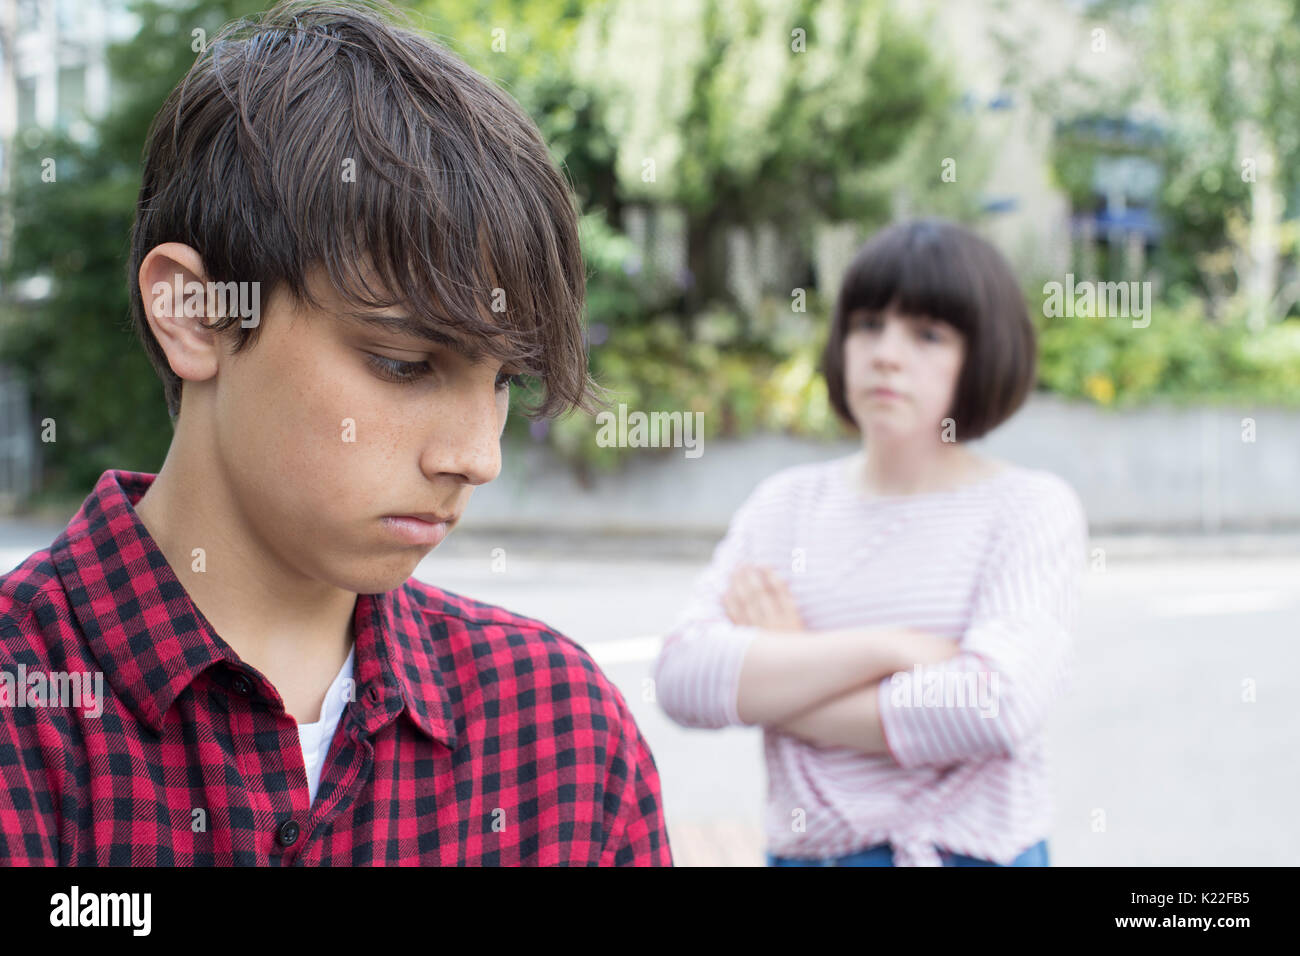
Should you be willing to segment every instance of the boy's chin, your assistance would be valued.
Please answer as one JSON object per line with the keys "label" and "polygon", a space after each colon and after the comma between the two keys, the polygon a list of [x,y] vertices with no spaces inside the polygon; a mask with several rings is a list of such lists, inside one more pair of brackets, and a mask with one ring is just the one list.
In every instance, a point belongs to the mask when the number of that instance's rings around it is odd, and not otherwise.
{"label": "boy's chin", "polygon": [[407,555],[372,561],[367,566],[355,566],[340,580],[336,578],[336,585],[347,591],[358,594],[374,594],[385,593],[400,587],[412,576],[423,555],[413,551]]}

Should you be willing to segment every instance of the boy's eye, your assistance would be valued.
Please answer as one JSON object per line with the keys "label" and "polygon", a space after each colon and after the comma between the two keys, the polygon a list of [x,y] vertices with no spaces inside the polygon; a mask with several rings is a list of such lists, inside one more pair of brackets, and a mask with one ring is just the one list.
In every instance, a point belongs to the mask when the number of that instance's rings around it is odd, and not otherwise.
{"label": "boy's eye", "polygon": [[[372,366],[383,379],[397,383],[412,383],[422,378],[432,370],[428,362],[413,363],[399,361],[371,353],[366,353]],[[505,389],[513,385],[523,385],[523,379],[520,375],[501,372],[496,381],[497,390]]]}
{"label": "boy's eye", "polygon": [[398,383],[408,383],[416,381],[430,370],[428,362],[410,363],[391,359],[371,353],[366,353],[370,364],[381,377],[388,381]]}

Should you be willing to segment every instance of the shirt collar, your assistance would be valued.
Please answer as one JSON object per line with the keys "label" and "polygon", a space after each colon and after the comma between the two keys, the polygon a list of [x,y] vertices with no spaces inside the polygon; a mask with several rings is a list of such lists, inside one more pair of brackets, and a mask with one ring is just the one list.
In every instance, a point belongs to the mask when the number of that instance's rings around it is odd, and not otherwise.
{"label": "shirt collar", "polygon": [[[70,605],[111,687],[132,712],[157,734],[172,703],[198,675],[218,662],[247,667],[196,607],[133,508],[155,480],[155,474],[108,469],[50,549]],[[385,594],[359,594],[354,615],[356,689],[364,704],[362,726],[369,733],[402,712],[426,735],[455,749],[456,737],[449,697],[428,632],[436,622],[424,618],[436,609],[423,606],[411,581]]]}

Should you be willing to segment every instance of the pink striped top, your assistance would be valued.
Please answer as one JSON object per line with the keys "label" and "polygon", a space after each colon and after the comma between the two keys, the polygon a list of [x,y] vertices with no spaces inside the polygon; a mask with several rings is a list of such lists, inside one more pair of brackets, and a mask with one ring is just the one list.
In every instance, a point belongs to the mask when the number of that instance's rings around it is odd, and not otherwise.
{"label": "pink striped top", "polygon": [[1050,705],[1069,685],[1079,581],[1088,545],[1087,517],[1075,490],[1052,472],[1015,466],[951,491],[869,498],[853,485],[842,459],[790,467],[762,481],[736,513],[708,568],[696,580],[692,600],[666,637],[654,669],[657,697],[670,719],[686,727],[744,726],[735,709],[741,663],[756,629],[732,625],[719,603],[734,568],[741,562],[767,564],[787,579],[807,627],[815,630],[862,626],[910,627],[960,639],[961,652],[943,664],[901,672],[879,681],[878,695],[889,755],[870,755],[845,747],[817,747],[788,734],[763,729],[768,785],[764,825],[769,853],[797,857],[834,857],[888,842],[898,865],[941,865],[936,847],[1005,864],[1049,834],[1052,813],[1043,727]]}

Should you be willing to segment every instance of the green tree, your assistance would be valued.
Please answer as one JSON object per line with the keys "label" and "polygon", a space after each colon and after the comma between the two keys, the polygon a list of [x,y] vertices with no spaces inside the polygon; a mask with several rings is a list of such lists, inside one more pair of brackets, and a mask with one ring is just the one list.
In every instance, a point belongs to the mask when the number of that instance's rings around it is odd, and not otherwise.
{"label": "green tree", "polygon": [[618,145],[607,118],[607,100],[599,83],[580,80],[572,67],[582,26],[591,18],[607,16],[611,7],[605,0],[417,0],[405,4],[413,24],[451,48],[469,64],[509,92],[536,122],[556,161],[564,168],[584,209],[599,210],[611,225],[618,225],[620,198],[613,167]]}
{"label": "green tree", "polygon": [[[704,0],[693,8],[631,0],[614,5],[590,30],[577,66],[585,75],[602,75],[611,91],[610,113],[619,139],[618,177],[627,199],[672,205],[685,212],[690,289],[685,306],[692,314],[731,298],[726,287],[726,234],[772,222],[811,249],[810,226],[823,221],[879,222],[887,219],[898,181],[881,174],[925,129],[955,119],[955,93],[944,69],[932,59],[920,25],[893,12],[884,0],[800,0],[796,2]],[[935,182],[941,154],[932,157]]]}
{"label": "green tree", "polygon": [[[253,0],[200,0],[186,4],[141,0],[130,5],[142,24],[137,35],[108,51],[114,102],[107,115],[93,125],[93,135],[82,144],[59,132],[30,129],[20,134],[14,153],[10,200],[14,227],[12,250],[2,270],[6,291],[21,277],[44,274],[52,280],[50,297],[32,305],[4,300],[0,355],[26,380],[36,421],[54,420],[56,441],[42,445],[48,493],[82,496],[106,468],[157,471],[173,435],[160,384],[132,330],[125,273],[131,223],[139,189],[141,153],[150,122],[168,94],[196,58],[194,28],[213,34],[225,21],[263,9]],[[52,158],[55,178],[42,177]]]}
{"label": "green tree", "polygon": [[1293,262],[1297,236],[1294,202],[1300,182],[1300,9],[1300,0],[1261,0],[1248,4],[1225,4],[1210,0],[1154,0],[1148,3],[1120,5],[1120,23],[1131,23],[1152,88],[1168,114],[1168,179],[1162,199],[1171,248],[1196,264],[1202,291],[1221,306],[1227,297],[1237,296],[1253,330],[1284,316],[1300,298],[1300,276]]}

